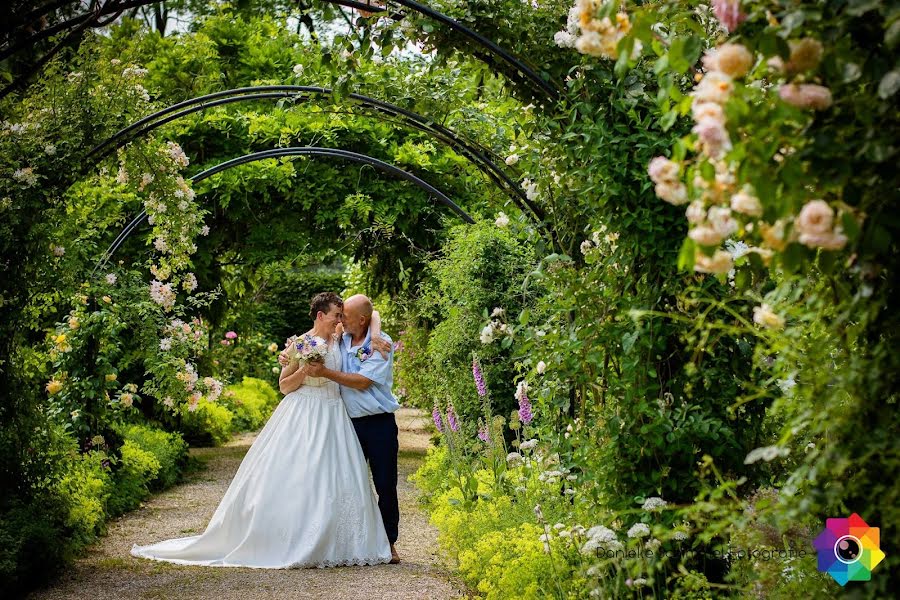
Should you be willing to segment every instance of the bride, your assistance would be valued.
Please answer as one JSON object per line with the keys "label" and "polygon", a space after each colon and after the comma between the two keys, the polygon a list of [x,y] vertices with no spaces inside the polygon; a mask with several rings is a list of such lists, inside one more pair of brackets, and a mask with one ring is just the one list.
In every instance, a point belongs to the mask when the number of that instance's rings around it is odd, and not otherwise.
{"label": "bride", "polygon": [[[132,556],[188,565],[265,568],[324,567],[388,563],[393,556],[369,479],[369,472],[355,430],[343,404],[338,385],[325,378],[306,376],[305,368],[292,363],[283,367],[279,380],[281,391],[286,394],[248,451],[203,535],[168,540],[145,546],[133,545]],[[325,367],[341,370],[338,329],[341,322],[343,303],[335,293],[322,293],[312,299],[310,315],[315,321],[309,333],[328,341]],[[373,319],[373,331],[381,324]]]}

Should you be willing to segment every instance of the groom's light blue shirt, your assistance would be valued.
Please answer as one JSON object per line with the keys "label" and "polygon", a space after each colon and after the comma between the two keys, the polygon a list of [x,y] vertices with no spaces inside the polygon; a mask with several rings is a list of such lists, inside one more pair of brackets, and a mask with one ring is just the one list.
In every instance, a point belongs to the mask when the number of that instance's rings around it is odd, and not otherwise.
{"label": "groom's light blue shirt", "polygon": [[[371,350],[371,330],[369,330],[363,343],[356,346],[352,346],[352,336],[348,333],[344,333],[341,339],[342,371],[348,373],[358,373],[374,382],[364,391],[341,385],[339,389],[350,418],[354,418],[382,413],[394,413],[400,406],[392,393],[393,377],[392,373],[393,363],[393,347],[386,360],[377,350],[363,362],[358,358],[357,353],[362,347]],[[391,338],[382,332],[381,337],[392,344]]]}

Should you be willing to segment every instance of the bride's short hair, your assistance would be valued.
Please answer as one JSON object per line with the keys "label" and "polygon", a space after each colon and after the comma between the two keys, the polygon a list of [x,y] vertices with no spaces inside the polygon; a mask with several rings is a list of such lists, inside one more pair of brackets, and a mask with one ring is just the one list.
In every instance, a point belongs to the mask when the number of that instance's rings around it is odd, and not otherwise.
{"label": "bride's short hair", "polygon": [[322,292],[314,296],[310,303],[310,319],[315,320],[319,311],[326,313],[328,313],[331,305],[335,305],[342,309],[343,307],[343,302],[340,296],[332,292]]}

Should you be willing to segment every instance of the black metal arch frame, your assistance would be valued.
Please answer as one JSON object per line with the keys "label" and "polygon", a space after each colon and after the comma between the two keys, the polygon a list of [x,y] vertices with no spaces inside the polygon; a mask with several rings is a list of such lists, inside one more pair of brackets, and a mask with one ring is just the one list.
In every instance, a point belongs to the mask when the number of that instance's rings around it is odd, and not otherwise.
{"label": "black metal arch frame", "polygon": [[[333,96],[333,90],[321,87],[288,85],[272,85],[239,88],[212,93],[175,104],[143,118],[117,132],[90,150],[86,156],[85,169],[131,141],[179,118],[214,107],[239,102],[278,99],[289,99],[295,101],[309,101]],[[353,103],[376,114],[398,119],[407,126],[426,133],[445,144],[474,164],[501,189],[510,196],[514,203],[526,214],[530,212],[537,222],[542,222],[545,216],[543,210],[528,198],[523,189],[495,162],[498,158],[492,151],[419,114],[389,103],[366,96],[354,93],[347,96]]]}
{"label": "black metal arch frame", "polygon": [[[387,16],[395,21],[406,17],[403,10],[392,10],[387,7],[394,3],[438,22],[475,44],[479,51],[472,53],[494,68],[503,68],[507,75],[527,83],[540,94],[551,100],[556,100],[561,96],[558,87],[537,74],[533,68],[504,48],[448,16],[414,0],[383,0],[385,7],[369,5],[357,0],[319,0],[328,3]],[[36,62],[35,69],[39,71],[62,47],[76,42],[86,29],[107,25],[127,10],[157,3],[164,0],[94,0],[93,9],[17,41],[11,40],[5,48],[0,48],[0,61],[57,33],[70,32],[54,48]],[[30,23],[71,2],[64,0],[56,0],[0,26],[0,31],[7,34],[25,29]],[[0,90],[0,99],[20,85],[21,81],[15,81]]]}
{"label": "black metal arch frame", "polygon": [[[366,155],[345,150],[307,146],[272,149],[249,154],[226,161],[193,176],[190,181],[197,183],[214,175],[237,166],[265,159],[294,156],[334,157],[374,167],[381,171],[412,183],[428,193],[461,217],[465,222],[471,224],[475,223],[474,219],[441,191],[415,175],[383,161]],[[92,272],[92,277],[101,267],[107,263],[130,235],[147,220],[146,210],[142,210],[119,234],[103,254]]]}

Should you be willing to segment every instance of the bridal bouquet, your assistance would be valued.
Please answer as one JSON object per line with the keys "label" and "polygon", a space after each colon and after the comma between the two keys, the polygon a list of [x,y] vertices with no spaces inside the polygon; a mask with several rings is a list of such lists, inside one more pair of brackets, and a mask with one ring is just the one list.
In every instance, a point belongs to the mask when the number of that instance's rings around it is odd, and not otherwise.
{"label": "bridal bouquet", "polygon": [[288,351],[290,358],[302,364],[314,361],[324,361],[328,351],[327,342],[323,338],[309,334],[304,334],[293,339],[289,346]]}

